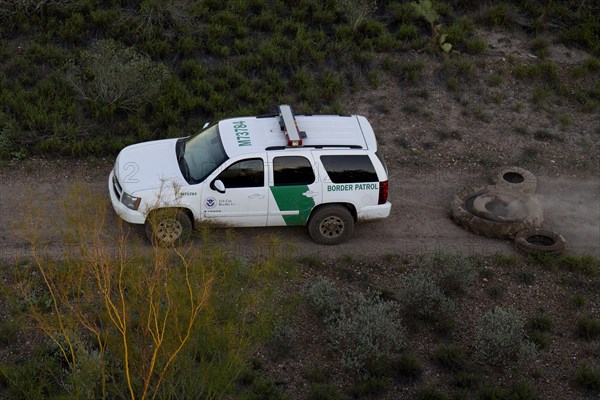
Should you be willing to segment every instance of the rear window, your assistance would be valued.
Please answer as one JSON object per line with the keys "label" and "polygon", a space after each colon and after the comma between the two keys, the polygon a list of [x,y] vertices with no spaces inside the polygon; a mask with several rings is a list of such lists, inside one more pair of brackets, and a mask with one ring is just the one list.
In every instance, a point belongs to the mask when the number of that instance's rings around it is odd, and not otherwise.
{"label": "rear window", "polygon": [[374,167],[368,155],[325,155],[320,157],[322,163],[328,175],[333,183],[347,183],[370,182],[377,182],[378,178]]}

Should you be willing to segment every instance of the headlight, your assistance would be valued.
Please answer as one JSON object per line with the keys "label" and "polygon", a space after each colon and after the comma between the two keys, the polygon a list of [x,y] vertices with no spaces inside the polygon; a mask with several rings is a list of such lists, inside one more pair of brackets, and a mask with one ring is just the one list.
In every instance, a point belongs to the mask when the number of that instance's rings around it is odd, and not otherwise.
{"label": "headlight", "polygon": [[142,198],[138,197],[130,196],[130,195],[124,192],[123,192],[122,196],[121,201],[125,206],[133,210],[137,210],[140,204]]}

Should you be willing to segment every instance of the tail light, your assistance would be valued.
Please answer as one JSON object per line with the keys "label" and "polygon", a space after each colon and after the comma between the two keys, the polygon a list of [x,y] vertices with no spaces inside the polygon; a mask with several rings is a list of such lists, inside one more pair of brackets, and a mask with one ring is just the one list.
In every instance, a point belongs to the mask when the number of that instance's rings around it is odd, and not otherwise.
{"label": "tail light", "polygon": [[387,203],[389,184],[388,186],[388,181],[383,181],[379,183],[379,196],[378,203],[379,205]]}

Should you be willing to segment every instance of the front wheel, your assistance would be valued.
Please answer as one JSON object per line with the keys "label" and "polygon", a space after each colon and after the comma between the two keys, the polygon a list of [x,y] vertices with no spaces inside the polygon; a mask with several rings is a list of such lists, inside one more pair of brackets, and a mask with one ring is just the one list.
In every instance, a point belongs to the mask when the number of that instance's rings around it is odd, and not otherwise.
{"label": "front wheel", "polygon": [[354,220],[350,212],[346,207],[339,205],[329,205],[318,209],[311,217],[308,224],[309,233],[312,239],[319,244],[334,245],[339,244],[347,240],[353,232],[354,226]]}
{"label": "front wheel", "polygon": [[163,210],[156,210],[149,215],[145,222],[146,234],[150,242],[156,246],[165,246],[179,244],[183,243],[188,240],[191,234],[192,226],[191,220],[187,214],[181,210],[173,209],[165,209]]}

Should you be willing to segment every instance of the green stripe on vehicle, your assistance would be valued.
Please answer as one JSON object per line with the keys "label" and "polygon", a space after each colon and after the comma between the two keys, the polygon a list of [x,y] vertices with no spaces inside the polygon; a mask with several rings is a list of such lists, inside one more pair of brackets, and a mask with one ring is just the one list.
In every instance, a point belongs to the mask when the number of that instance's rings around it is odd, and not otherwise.
{"label": "green stripe on vehicle", "polygon": [[304,225],[306,224],[311,211],[314,207],[315,203],[313,198],[302,195],[310,190],[307,185],[294,185],[292,186],[271,186],[270,188],[280,211],[288,211],[299,210],[299,215],[283,215],[284,220],[287,225]]}

